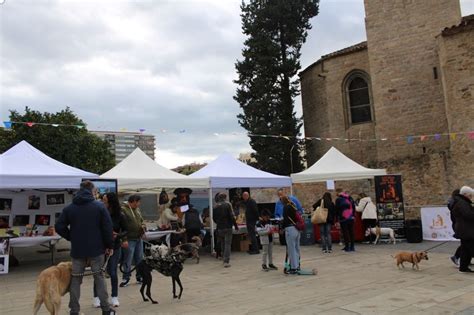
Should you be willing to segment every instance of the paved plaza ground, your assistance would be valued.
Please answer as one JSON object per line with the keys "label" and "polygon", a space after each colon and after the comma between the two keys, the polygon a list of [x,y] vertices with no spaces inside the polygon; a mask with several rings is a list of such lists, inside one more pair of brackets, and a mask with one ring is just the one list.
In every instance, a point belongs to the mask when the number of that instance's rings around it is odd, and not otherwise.
{"label": "paved plaza ground", "polygon": [[[421,261],[421,271],[413,271],[408,264],[406,270],[398,270],[390,255],[399,250],[424,250],[439,243],[425,242],[417,244],[400,243],[395,245],[385,244],[375,246],[358,244],[355,253],[343,253],[336,244],[332,254],[322,254],[318,245],[302,247],[302,267],[307,268],[318,268],[318,276],[304,276],[284,275],[281,270],[284,257],[284,246],[275,245],[274,259],[280,271],[261,272],[260,256],[237,252],[231,254],[231,268],[223,268],[222,262],[206,254],[202,255],[200,265],[188,260],[182,274],[184,289],[182,300],[172,300],[171,279],[154,272],[152,296],[159,301],[158,305],[143,302],[139,293],[139,285],[134,283],[125,288],[119,288],[120,305],[117,309],[117,314],[258,314],[266,315],[285,314],[474,314],[474,274],[460,274],[448,258],[454,251],[458,243],[447,243],[430,251],[428,261]],[[21,266],[12,269],[10,274],[1,276],[0,314],[31,314],[35,291],[35,280],[40,271],[49,265],[48,254],[36,252],[41,248],[17,248],[14,253],[21,260]],[[83,314],[100,314],[100,310],[92,308],[92,277],[86,277],[83,284],[81,301]],[[68,314],[68,294],[62,300],[61,314]],[[58,261],[67,260],[70,254],[66,251],[58,253]],[[68,243],[62,239],[59,247],[65,247]],[[39,314],[47,314],[43,305]]]}

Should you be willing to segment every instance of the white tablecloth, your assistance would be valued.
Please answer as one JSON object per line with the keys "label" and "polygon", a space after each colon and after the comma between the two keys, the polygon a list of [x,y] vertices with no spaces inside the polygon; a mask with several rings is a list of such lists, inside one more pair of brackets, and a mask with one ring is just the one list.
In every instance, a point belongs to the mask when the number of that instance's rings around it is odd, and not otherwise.
{"label": "white tablecloth", "polygon": [[155,240],[160,238],[164,236],[166,236],[166,238],[165,240],[168,246],[170,246],[170,240],[171,234],[179,234],[183,232],[178,232],[174,230],[166,230],[164,231],[149,231],[145,232],[145,236],[146,236],[144,240],[146,241]]}
{"label": "white tablecloth", "polygon": [[28,247],[40,245],[46,243],[50,243],[54,244],[61,239],[61,236],[57,235],[53,236],[43,236],[23,237],[11,238],[10,241],[10,246],[13,247]]}

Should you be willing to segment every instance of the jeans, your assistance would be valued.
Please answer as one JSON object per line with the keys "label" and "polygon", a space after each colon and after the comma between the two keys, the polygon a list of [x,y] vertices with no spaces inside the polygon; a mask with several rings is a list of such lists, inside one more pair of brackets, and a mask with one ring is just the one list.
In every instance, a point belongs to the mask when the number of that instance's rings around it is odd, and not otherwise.
{"label": "jeans", "polygon": [[221,250],[223,254],[223,262],[228,264],[230,260],[230,256],[232,239],[233,234],[232,233],[232,228],[229,229],[219,229],[218,232],[218,237],[220,241],[221,246]]}
{"label": "jeans", "polygon": [[[99,297],[102,311],[109,311],[110,307],[108,301],[108,295],[106,286],[104,276],[102,272],[98,272],[104,263],[104,254],[96,257],[90,258],[91,268],[92,273],[97,272],[94,276],[94,287],[96,288],[98,297]],[[82,277],[78,276],[73,276],[71,280],[70,289],[70,298],[69,307],[71,313],[80,313],[80,306],[79,302],[80,298],[80,287],[82,283]],[[83,273],[84,272],[87,260],[86,258],[72,258],[72,273],[75,274]]]}
{"label": "jeans", "polygon": [[[110,276],[111,282],[111,296],[114,297],[118,297],[118,274],[117,269],[121,253],[121,248],[116,248],[118,249],[114,249],[114,253],[109,259],[107,267],[107,271]],[[97,290],[95,282],[94,285],[94,297],[97,297]]]}
{"label": "jeans", "polygon": [[[140,238],[139,240],[128,240],[128,250],[123,250],[124,269],[123,280],[129,280],[131,276],[130,269],[131,271],[132,260],[134,260],[135,266],[143,260],[143,242]],[[138,281],[140,276],[137,274],[136,276]]]}
{"label": "jeans", "polygon": [[325,250],[332,250],[331,228],[331,223],[325,223],[323,224],[319,224],[320,233],[321,237],[322,249]]}
{"label": "jeans", "polygon": [[352,250],[354,250],[354,220],[346,220],[341,222],[340,221],[341,230],[343,231],[345,244],[345,248],[343,248],[347,251]]}
{"label": "jeans", "polygon": [[246,227],[247,225],[247,233],[249,237],[251,243],[251,247],[250,251],[254,252],[258,252],[259,251],[257,241],[256,232],[255,225],[256,227],[256,222],[247,222]]}
{"label": "jeans", "polygon": [[269,244],[262,244],[262,249],[263,253],[262,258],[262,263],[263,265],[267,265],[267,261],[269,266],[270,265],[273,264],[272,259],[273,243],[270,242]]}
{"label": "jeans", "polygon": [[285,234],[287,246],[287,251],[291,267],[291,269],[295,269],[295,270],[299,268],[300,254],[300,233],[296,228],[295,226],[289,226],[285,228]]}

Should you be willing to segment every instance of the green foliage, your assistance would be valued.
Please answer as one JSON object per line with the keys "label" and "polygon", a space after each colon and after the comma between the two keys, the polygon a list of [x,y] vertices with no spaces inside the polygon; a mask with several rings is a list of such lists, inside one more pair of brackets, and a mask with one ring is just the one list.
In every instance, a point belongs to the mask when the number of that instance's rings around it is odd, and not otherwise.
{"label": "green foliage", "polygon": [[[31,127],[24,124],[13,124],[11,131],[5,130],[0,133],[1,138],[0,145],[0,152],[4,152],[14,145],[24,140],[44,153],[49,156],[68,165],[99,174],[103,173],[111,168],[115,165],[115,160],[113,155],[109,149],[109,144],[101,139],[97,136],[89,133],[86,128],[85,123],[79,118],[68,108],[56,113],[41,112],[32,110],[26,106],[24,115],[14,111],[10,111],[10,121],[15,122],[28,122],[54,124],[75,125],[84,126],[83,128],[64,126],[55,127],[50,125],[44,125],[36,124]],[[4,137],[3,133],[8,134],[8,137]]]}
{"label": "green foliage", "polygon": [[289,140],[282,138],[274,138],[250,137],[250,144],[255,151],[255,156],[259,168],[278,174],[289,174],[293,165],[293,172],[301,171],[302,167],[300,156],[301,146],[296,137],[300,135],[301,119],[296,117],[293,100],[299,93],[299,80],[295,77],[301,66],[299,61],[300,55],[300,50],[307,37],[307,32],[311,27],[309,20],[318,14],[319,0],[251,0],[248,4],[242,3],[241,7],[242,29],[247,38],[244,43],[243,60],[237,62],[235,66],[239,76],[235,82],[238,86],[234,99],[239,103],[244,113],[237,115],[240,125],[246,129],[249,134],[264,134],[289,136]]}

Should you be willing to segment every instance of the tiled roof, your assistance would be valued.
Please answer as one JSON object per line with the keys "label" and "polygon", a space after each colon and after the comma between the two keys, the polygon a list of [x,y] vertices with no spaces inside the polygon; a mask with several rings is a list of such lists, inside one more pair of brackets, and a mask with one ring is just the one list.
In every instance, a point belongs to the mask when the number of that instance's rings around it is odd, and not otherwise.
{"label": "tiled roof", "polygon": [[367,41],[364,41],[359,43],[328,54],[324,55],[318,60],[300,72],[299,75],[301,76],[302,74],[323,61],[334,57],[348,54],[366,49],[367,49]]}
{"label": "tiled roof", "polygon": [[441,33],[442,36],[447,36],[459,33],[460,32],[468,30],[473,30],[474,28],[474,14],[471,15],[463,17],[460,24],[449,27],[446,27]]}

